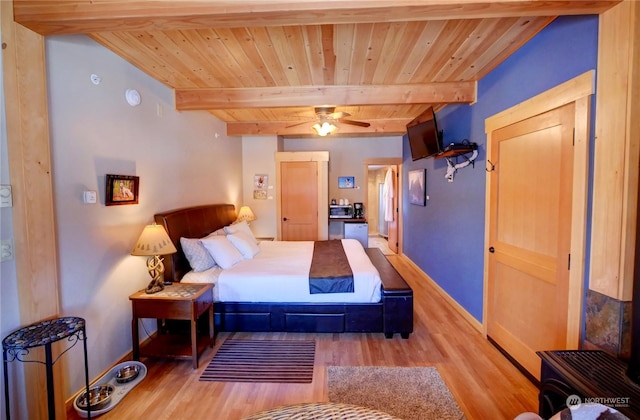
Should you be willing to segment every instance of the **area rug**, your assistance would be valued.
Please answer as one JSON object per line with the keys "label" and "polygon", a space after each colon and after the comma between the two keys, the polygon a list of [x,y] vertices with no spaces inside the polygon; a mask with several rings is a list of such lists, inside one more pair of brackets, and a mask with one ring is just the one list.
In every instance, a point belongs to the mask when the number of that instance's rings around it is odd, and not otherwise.
{"label": "area rug", "polygon": [[447,419],[465,419],[463,413],[435,367],[420,367],[416,368],[402,367],[337,367],[331,366],[327,368],[329,401],[334,402],[363,406],[384,412],[404,420]]}
{"label": "area rug", "polygon": [[237,382],[266,382],[289,383],[311,383],[313,378],[313,372],[315,352],[315,341],[271,340],[256,340],[226,339],[200,377],[200,381]]}

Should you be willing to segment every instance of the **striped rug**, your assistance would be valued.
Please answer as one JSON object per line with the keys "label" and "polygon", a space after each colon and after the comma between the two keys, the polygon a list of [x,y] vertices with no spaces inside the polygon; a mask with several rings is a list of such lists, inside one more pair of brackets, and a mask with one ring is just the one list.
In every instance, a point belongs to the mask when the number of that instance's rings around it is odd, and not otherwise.
{"label": "striped rug", "polygon": [[315,352],[315,341],[271,340],[260,340],[226,339],[200,377],[200,381],[235,382],[266,382],[289,383],[311,383],[313,378],[313,372]]}

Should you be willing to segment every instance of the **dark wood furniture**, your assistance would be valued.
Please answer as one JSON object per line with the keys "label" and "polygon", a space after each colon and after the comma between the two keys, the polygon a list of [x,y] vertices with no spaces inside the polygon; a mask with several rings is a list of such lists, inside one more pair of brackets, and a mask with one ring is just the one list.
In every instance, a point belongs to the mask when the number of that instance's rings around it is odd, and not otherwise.
{"label": "dark wood furniture", "polygon": [[[273,303],[215,302],[215,325],[217,330],[222,331],[352,332],[383,332],[388,339],[396,333],[407,339],[413,330],[413,294],[412,290],[378,249],[367,249],[367,253],[380,273],[382,280],[381,301],[376,303]],[[177,249],[177,253],[165,258],[165,281],[179,281],[191,269],[180,245],[180,237],[200,238],[235,221],[236,215],[234,206],[229,204],[213,204],[169,211],[155,215],[155,222],[164,226]]]}
{"label": "dark wood furniture", "polygon": [[537,353],[542,360],[539,399],[539,415],[546,419],[567,408],[567,404],[586,403],[597,403],[609,406],[632,419],[640,418],[640,386],[634,383],[626,376],[627,364],[603,351],[595,350],[563,350],[559,351],[546,351]]}
{"label": "dark wood furniture", "polygon": [[[141,355],[155,357],[191,358],[195,370],[198,366],[198,357],[207,345],[213,346],[214,341],[213,302],[213,296],[211,292],[213,285],[209,284],[184,284],[176,283],[165,287],[163,291],[153,294],[148,294],[143,290],[136,292],[129,297],[132,303],[132,327],[133,359],[138,361]],[[156,318],[158,322],[158,331],[155,337],[146,342],[141,348],[139,344],[139,332],[138,323],[139,318]],[[190,320],[190,335],[170,334],[163,329],[163,320]],[[209,323],[208,337],[198,334],[198,318],[208,311]]]}

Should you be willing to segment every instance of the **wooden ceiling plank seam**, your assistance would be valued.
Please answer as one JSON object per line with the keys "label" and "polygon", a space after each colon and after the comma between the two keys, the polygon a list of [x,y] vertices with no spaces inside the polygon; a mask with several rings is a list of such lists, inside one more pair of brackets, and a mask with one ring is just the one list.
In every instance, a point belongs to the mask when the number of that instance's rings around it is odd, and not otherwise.
{"label": "wooden ceiling plank seam", "polygon": [[303,34],[305,47],[309,62],[309,71],[312,85],[324,85],[324,62],[323,53],[322,34],[321,27],[317,25],[310,25],[303,28]]}
{"label": "wooden ceiling plank seam", "polygon": [[395,61],[395,49],[402,38],[403,32],[406,27],[406,25],[399,23],[393,23],[389,25],[388,34],[384,42],[380,57],[379,65],[376,69],[372,82],[373,85],[380,85],[388,83],[387,76],[388,73],[393,66],[398,64]]}
{"label": "wooden ceiling plank seam", "polygon": [[248,77],[245,86],[277,86],[266,65],[259,50],[260,45],[256,41],[252,33],[246,28],[231,28],[230,31],[240,49],[235,54],[232,49],[230,51],[239,66],[245,70]]}
{"label": "wooden ceiling plank seam", "polygon": [[252,62],[246,55],[244,46],[241,44],[247,43],[237,37],[237,28],[216,28],[214,32],[218,35],[217,44],[214,48],[219,55],[221,60],[228,68],[226,74],[231,75],[236,79],[235,86],[243,87],[266,86],[266,81],[259,70],[263,65],[261,59],[257,62]]}
{"label": "wooden ceiling plank seam", "polygon": [[327,0],[320,2],[316,0],[278,1],[235,0],[232,8],[225,2],[210,0],[186,1],[150,0],[72,0],[62,1],[14,0],[14,11],[15,21],[42,35],[101,32],[110,31],[199,29],[209,27],[232,27],[274,25],[292,25],[435,20],[469,18],[490,18],[510,16],[551,16],[573,14],[599,14],[622,0],[600,1],[542,1],[514,0],[496,1],[393,0],[370,2]]}
{"label": "wooden ceiling plank seam", "polygon": [[403,65],[403,70],[396,80],[396,83],[406,83],[411,84],[418,83],[422,83],[426,81],[424,75],[424,63],[430,61],[435,43],[446,25],[446,21],[430,21],[425,23],[421,33],[414,46]]}
{"label": "wooden ceiling plank seam", "polygon": [[154,52],[150,51],[144,44],[140,43],[129,33],[121,33],[117,32],[111,33],[106,32],[97,34],[89,34],[88,36],[96,42],[114,53],[159,82],[173,89],[174,87],[179,85],[183,88],[194,88],[198,87],[196,83],[189,81],[180,85],[178,82],[182,82],[183,78],[175,73],[168,70],[165,62],[160,60]]}
{"label": "wooden ceiling plank seam", "polygon": [[[212,44],[218,35],[210,30],[197,29],[199,30],[181,31],[184,37],[195,46],[194,53],[203,60],[203,65],[205,65],[212,80],[220,86],[229,86],[230,80],[224,75],[228,74],[228,66],[217,57],[217,48]],[[234,86],[236,85],[234,81]]]}
{"label": "wooden ceiling plank seam", "polygon": [[289,83],[286,75],[283,69],[272,39],[267,27],[251,27],[249,30],[253,37],[258,47],[258,51],[267,71],[270,75],[276,86],[287,86]]}
{"label": "wooden ceiling plank seam", "polygon": [[288,43],[286,34],[283,27],[268,27],[267,30],[272,41],[280,66],[287,81],[287,86],[295,86],[301,84],[295,70],[292,65],[295,61]]}
{"label": "wooden ceiling plank seam", "polygon": [[203,46],[209,54],[208,59],[216,62],[216,74],[223,80],[225,85],[231,87],[250,87],[254,85],[253,70],[255,66],[259,67],[260,63],[245,63],[241,46],[239,46],[234,34],[227,28],[212,28],[208,33],[205,44]]}
{"label": "wooden ceiling plank seam", "polygon": [[405,28],[402,34],[402,38],[399,42],[394,51],[395,56],[394,56],[393,60],[396,64],[392,66],[386,76],[385,84],[393,84],[400,83],[399,80],[402,80],[402,75],[404,71],[411,72],[414,70],[407,66],[407,61],[404,57],[410,57],[418,42],[420,36],[426,24],[425,22],[405,22]]}
{"label": "wooden ceiling plank seam", "polygon": [[336,53],[335,82],[338,85],[348,85],[353,52],[353,43],[355,35],[355,24],[342,24],[340,25],[335,25],[334,30],[335,35],[334,40],[334,48]]}
{"label": "wooden ceiling plank seam", "polygon": [[[191,56],[182,50],[174,41],[173,36],[177,36],[181,37],[181,34],[177,34],[173,32],[164,32],[156,31],[150,32],[138,33],[138,41],[142,37],[146,40],[145,43],[150,49],[158,54],[165,59],[167,65],[166,70],[174,73],[174,77],[176,81],[180,80],[184,83],[189,82],[195,84],[199,87],[207,86],[206,78],[201,77],[201,74],[194,69],[200,65]],[[183,78],[178,78],[179,74]]]}
{"label": "wooden ceiling plank seam", "polygon": [[289,48],[291,52],[292,62],[290,71],[294,71],[299,79],[297,84],[306,85],[313,85],[313,80],[309,65],[309,60],[308,51],[305,42],[304,31],[302,26],[285,26],[284,30]]}
{"label": "wooden ceiling plank seam", "polygon": [[493,57],[491,61],[482,67],[477,69],[475,80],[480,80],[516,51],[520,48],[554,20],[556,16],[552,17],[542,17],[535,19],[536,24],[533,25],[529,24],[524,25],[524,22],[531,21],[531,18],[520,18],[515,26],[522,25],[523,30],[519,35],[516,40],[509,40],[505,46],[500,49],[500,52],[491,55],[486,54]]}
{"label": "wooden ceiling plank seam", "polygon": [[374,24],[369,23],[353,25],[355,30],[352,51],[348,85],[357,85],[366,84],[364,80],[365,66],[367,62],[367,58],[371,47],[371,42],[373,34]]}
{"label": "wooden ceiling plank seam", "polygon": [[323,66],[324,80],[324,85],[335,85],[336,63],[336,54],[334,44],[334,33],[335,31],[333,23],[326,25],[321,25],[323,52],[324,68]]}
{"label": "wooden ceiling plank seam", "polygon": [[365,63],[361,84],[372,85],[374,84],[374,76],[377,68],[380,62],[385,40],[389,31],[390,23],[375,23],[372,32],[369,48],[367,52],[367,59]]}
{"label": "wooden ceiling plank seam", "polygon": [[436,74],[445,66],[449,64],[454,53],[459,47],[462,42],[467,38],[470,31],[477,26],[479,19],[471,20],[458,20],[448,21],[440,36],[437,39],[433,49],[433,56],[428,61],[424,62],[421,71],[421,77],[423,81],[433,82]]}
{"label": "wooden ceiling plank seam", "polygon": [[480,59],[486,50],[480,49],[499,42],[499,40],[512,25],[515,21],[515,18],[502,18],[500,19],[483,19],[478,21],[478,25],[469,32],[466,38],[453,53],[448,64],[442,67],[438,73],[434,76],[433,81],[455,80],[467,68],[474,65],[475,61]]}
{"label": "wooden ceiling plank seam", "polygon": [[[515,17],[511,18],[496,19],[497,24],[495,28],[486,30],[486,35],[482,41],[477,47],[478,51],[469,52],[465,61],[464,65],[460,66],[457,73],[451,73],[447,80],[478,80],[477,75],[480,70],[486,68],[495,58],[495,56],[501,56],[502,52],[509,43],[502,40],[506,38],[513,38],[513,34],[517,31],[516,36],[518,38],[524,36],[520,33],[526,30],[527,33],[533,32],[537,33],[551,22],[550,18]],[[512,53],[516,51],[510,49]]]}
{"label": "wooden ceiling plank seam", "polygon": [[208,72],[208,67],[202,65],[202,62],[198,58],[199,56],[198,49],[186,39],[182,31],[157,31],[149,34],[156,43],[158,51],[163,51],[172,71],[181,75],[184,79],[192,81],[199,87],[204,87],[210,84],[209,80],[214,79],[214,76]]}

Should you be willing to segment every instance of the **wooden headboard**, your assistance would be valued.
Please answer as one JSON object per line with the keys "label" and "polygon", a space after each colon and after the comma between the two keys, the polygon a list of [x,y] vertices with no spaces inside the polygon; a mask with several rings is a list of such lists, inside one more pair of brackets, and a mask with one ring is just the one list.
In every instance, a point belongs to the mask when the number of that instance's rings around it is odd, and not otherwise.
{"label": "wooden headboard", "polygon": [[182,250],[180,242],[180,237],[193,238],[201,238],[216,230],[233,223],[237,217],[234,205],[230,204],[211,204],[172,210],[154,215],[155,222],[163,226],[174,244],[178,252],[169,256],[165,256],[164,265],[165,265],[164,280],[170,282],[178,282],[191,268]]}

